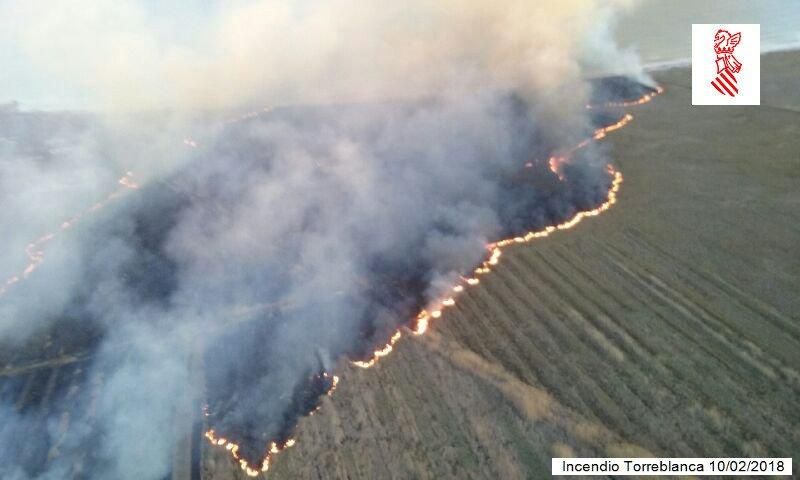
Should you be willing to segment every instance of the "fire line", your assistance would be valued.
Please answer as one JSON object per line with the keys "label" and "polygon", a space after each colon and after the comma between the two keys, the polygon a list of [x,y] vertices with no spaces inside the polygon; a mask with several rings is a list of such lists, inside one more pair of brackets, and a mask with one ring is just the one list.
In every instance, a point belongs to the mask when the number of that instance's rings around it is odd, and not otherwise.
{"label": "fire line", "polygon": [[[498,241],[487,245],[488,257],[473,272],[472,276],[462,277],[460,282],[451,288],[451,295],[432,303],[415,317],[413,327],[402,327],[394,332],[383,347],[376,349],[368,360],[351,360],[350,365],[363,369],[370,369],[394,350],[394,346],[403,336],[402,330],[410,331],[414,336],[422,336],[429,330],[432,320],[441,318],[444,309],[452,307],[456,304],[455,296],[464,292],[466,288],[480,284],[480,277],[489,273],[499,262],[502,255],[502,249],[511,245],[528,243],[537,239],[544,238],[557,231],[572,229],[584,219],[597,216],[611,208],[617,201],[617,195],[624,180],[622,173],[609,164],[607,170],[612,180],[605,202],[590,210],[578,212],[571,219],[554,226],[550,226],[535,232],[531,231],[524,235]],[[262,461],[259,468],[255,468],[238,455],[239,445],[218,436],[212,428],[204,434],[211,445],[224,448],[239,465],[243,472],[252,477],[267,472],[276,455],[295,445],[296,441],[293,437],[280,445],[273,441]],[[587,146],[593,141],[599,141],[607,135],[628,125],[633,119],[632,114],[625,114],[618,122],[595,130],[591,137],[549,159],[550,170],[563,180],[560,166],[565,162],[577,151]],[[660,85],[656,90],[630,102],[615,102],[599,105],[586,105],[587,109],[628,107],[647,103],[665,90]],[[326,395],[332,396],[339,382],[339,376],[332,375],[332,384]],[[308,415],[317,413],[319,406]],[[332,374],[323,373],[327,377]]]}
{"label": "fire line", "polygon": [[22,272],[9,278],[2,284],[0,284],[0,297],[6,294],[9,289],[14,285],[28,278],[44,261],[44,245],[57,237],[58,233],[72,228],[84,217],[103,208],[110,202],[124,194],[129,190],[134,190],[139,188],[138,183],[134,180],[133,173],[129,171],[118,180],[119,188],[108,195],[103,199],[82,212],[62,222],[58,230],[46,234],[28,244],[25,249],[26,256],[28,257],[29,263]]}
{"label": "fire line", "polygon": [[[444,309],[456,306],[456,296],[464,292],[466,288],[480,284],[480,276],[490,273],[502,257],[502,249],[511,245],[527,243],[548,236],[555,231],[571,229],[585,218],[596,216],[611,208],[617,201],[617,196],[623,181],[623,174],[609,164],[606,169],[613,180],[605,201],[594,209],[580,212],[563,223],[519,236],[498,241],[487,245],[488,258],[479,265],[470,277],[461,277],[461,281],[451,288],[451,295],[432,303],[418,314],[414,320],[413,327],[401,327],[420,337],[429,330],[432,320],[441,318]],[[91,207],[63,222],[58,230],[47,234],[28,244],[25,250],[29,263],[21,273],[13,276],[0,285],[0,298],[13,286],[28,277],[44,262],[44,245],[54,239],[58,233],[70,229],[85,216],[101,209],[113,200],[130,190],[137,190],[140,186],[134,179],[132,172],[127,172],[118,180],[119,188]],[[296,444],[296,440],[291,438],[281,443],[271,442],[267,452],[257,469],[239,455],[239,445],[217,434],[213,428],[203,434],[211,445],[225,449],[247,475],[253,477],[268,471],[274,456]],[[597,129],[591,137],[549,158],[548,164],[551,171],[563,180],[562,166],[577,151],[587,146],[593,141],[599,141],[609,133],[624,127],[632,121],[633,115],[627,114],[616,123]],[[376,349],[370,359],[350,361],[350,365],[364,369],[372,368],[380,359],[392,353],[394,346],[403,336],[402,329],[397,329],[383,347]],[[655,91],[630,102],[615,102],[598,105],[586,105],[586,109],[630,107],[647,103],[665,90],[658,86]],[[330,379],[330,387],[325,394],[332,396],[340,380],[339,376],[323,372],[323,376]],[[225,122],[232,123],[255,117],[271,109],[266,108],[261,111],[246,114]],[[182,142],[188,147],[197,148],[197,142],[188,138]],[[318,411],[318,407],[308,415]]]}
{"label": "fire line", "polygon": [[[124,175],[118,179],[117,183],[121,186],[101,200],[82,212],[62,222],[58,230],[43,235],[26,246],[25,253],[29,260],[28,264],[21,273],[13,275],[0,285],[0,299],[4,296],[12,286],[28,278],[44,261],[44,245],[56,238],[58,233],[72,228],[82,219],[88,215],[103,209],[107,204],[124,194],[129,190],[138,190],[141,186],[134,180],[134,172],[126,171]],[[225,121],[226,124],[245,120],[261,114],[263,112],[269,112],[271,108],[265,108],[260,112],[254,112]],[[182,143],[189,148],[198,148],[198,143],[190,138],[185,138]]]}

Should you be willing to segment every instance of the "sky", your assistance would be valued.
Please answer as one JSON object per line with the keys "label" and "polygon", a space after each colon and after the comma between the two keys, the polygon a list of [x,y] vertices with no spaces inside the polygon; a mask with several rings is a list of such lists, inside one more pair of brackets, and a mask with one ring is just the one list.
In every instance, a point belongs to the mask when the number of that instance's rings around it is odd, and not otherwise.
{"label": "sky", "polygon": [[[60,78],[36,62],[21,38],[20,31],[30,28],[30,17],[20,15],[20,5],[26,4],[32,7],[24,13],[29,14],[30,10],[46,12],[58,4],[75,17],[87,17],[93,10],[104,15],[114,8],[99,10],[95,4],[110,3],[103,1],[46,0],[42,1],[0,0],[0,90],[0,103],[16,101],[24,108],[54,110],[91,109],[96,106],[96,99],[88,88]],[[137,17],[149,26],[149,30],[157,33],[163,44],[191,45],[197,41],[196,34],[208,26],[219,13],[219,0],[122,0],[119,4],[136,10],[132,17]],[[225,2],[228,7],[243,2],[235,1]],[[118,11],[122,13],[124,9],[120,7]],[[54,43],[58,38],[50,38]]]}
{"label": "sky", "polygon": [[[212,56],[218,47],[217,35],[236,10],[246,11],[253,1],[151,0],[0,0],[0,104],[16,100],[23,109],[65,110],[102,108],[105,102],[97,93],[101,88],[90,79],[90,69],[106,66],[111,70],[125,61],[138,66],[140,75],[131,74],[131,83],[141,82],[152,88],[170,82],[175,72],[165,71],[164,62],[182,69],[182,62],[198,63],[205,55]],[[800,2],[793,0],[767,0],[756,2],[745,0],[671,1],[641,0],[620,19],[616,34],[622,46],[632,48],[647,63],[667,62],[688,57],[691,23],[725,22],[762,24],[762,48],[769,49],[788,44],[800,44],[800,34],[795,27],[800,23]],[[290,15],[320,4],[320,0],[285,0],[271,3],[285,7]],[[70,31],[61,25],[65,21],[72,22],[77,31]],[[248,41],[248,31],[240,31],[241,41]],[[115,44],[105,45],[109,38],[122,43],[122,48]],[[131,47],[126,49],[123,42],[131,42]],[[261,27],[269,29],[269,19]],[[272,34],[281,35],[278,27]]]}
{"label": "sky", "polygon": [[[93,322],[107,332],[91,367],[107,375],[99,399],[98,422],[104,433],[93,478],[160,479],[169,472],[176,431],[165,427],[186,407],[180,387],[191,384],[188,358],[195,354],[197,331],[209,342],[243,308],[256,310],[255,334],[216,357],[216,392],[236,391],[236,403],[214,411],[216,423],[233,433],[274,434],[294,408],[291,396],[315,369],[354,351],[366,333],[387,334],[398,324],[397,304],[383,305],[396,285],[415,285],[407,309],[440,308],[441,296],[486,254],[485,245],[505,233],[557,223],[608,197],[610,150],[590,142],[566,167],[560,181],[541,154],[537,164],[553,185],[512,181],[535,152],[564,151],[592,134],[585,54],[604,67],[641,78],[629,52],[618,51],[608,35],[614,16],[609,1],[625,6],[634,0],[561,0],[549,3],[527,0],[239,0],[208,3],[197,0],[0,0],[0,103],[16,99],[24,109],[182,109],[306,103],[317,105],[308,117],[292,114],[304,109],[281,108],[231,127],[182,122],[184,115],[110,116],[86,127],[70,115],[13,115],[27,131],[0,132],[0,232],[0,271],[27,272],[26,244],[80,211],[92,212],[127,170],[141,187],[47,244],[43,266],[0,303],[0,336],[19,340],[66,317]],[[623,17],[619,27],[636,28],[627,46],[668,45],[680,56],[690,2],[680,0],[682,12],[644,2],[637,14],[664,25],[649,30],[641,23]],[[9,407],[0,411],[0,425],[20,425],[0,435],[0,459],[0,475],[17,460],[15,432],[28,432],[26,416]],[[58,468],[71,468],[76,459],[67,452],[48,467],[51,478],[65,478]],[[37,127],[45,117],[63,117],[70,128]],[[77,457],[96,436],[88,430],[75,441]],[[260,309],[273,304],[295,306],[274,317]],[[433,92],[438,96],[425,102],[384,101],[425,98]],[[337,102],[335,109],[317,106],[319,99]],[[659,31],[662,41],[638,41]]]}
{"label": "sky", "polygon": [[[279,439],[301,412],[295,394],[306,389],[311,372],[328,371],[346,358],[363,358],[423,308],[442,309],[444,297],[485,255],[488,241],[565,220],[606,200],[611,179],[609,149],[588,142],[555,173],[545,155],[570,149],[595,131],[583,56],[638,74],[629,57],[614,50],[606,25],[614,13],[607,0],[564,0],[550,3],[515,0],[341,0],[290,2],[254,0],[200,13],[175,3],[163,6],[134,0],[27,0],[0,4],[0,43],[12,68],[2,70],[8,96],[39,108],[120,108],[122,115],[4,114],[8,127],[0,133],[0,279],[10,286],[0,304],[0,341],[23,346],[38,333],[58,327],[58,342],[72,340],[94,344],[88,380],[102,376],[96,387],[77,389],[94,406],[91,426],[69,434],[63,445],[57,429],[33,429],[30,423],[43,421],[39,412],[0,404],[0,478],[62,479],[79,461],[91,479],[145,480],[166,478],[172,465],[171,449],[185,434],[176,418],[194,418],[191,397],[207,391],[211,426],[242,441],[250,459],[260,460],[269,439]],[[192,115],[196,110],[272,105],[282,106],[250,116]],[[212,360],[202,383],[192,370],[206,341]],[[62,453],[43,466],[41,460],[55,443]],[[149,115],[129,115],[129,109],[168,108]],[[46,424],[58,424],[55,407]],[[82,460],[92,444],[92,463]]]}

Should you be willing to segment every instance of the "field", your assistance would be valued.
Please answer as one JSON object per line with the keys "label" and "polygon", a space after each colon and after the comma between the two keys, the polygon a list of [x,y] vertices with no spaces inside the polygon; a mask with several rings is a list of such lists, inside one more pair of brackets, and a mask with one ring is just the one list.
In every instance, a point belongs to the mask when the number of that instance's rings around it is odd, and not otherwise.
{"label": "field", "polygon": [[[394,353],[370,370],[343,367],[341,385],[332,398],[326,398],[320,413],[301,422],[295,447],[278,456],[269,478],[371,479],[378,478],[547,478],[552,456],[798,456],[800,448],[800,226],[800,99],[793,74],[800,66],[798,53],[779,53],[762,58],[762,107],[691,107],[689,72],[681,68],[656,75],[667,92],[649,104],[630,108],[635,122],[605,140],[625,178],[618,205],[600,217],[587,220],[575,229],[505,251],[499,268],[450,308],[425,337],[399,342]],[[204,478],[233,478],[239,476],[220,452],[204,446]]]}
{"label": "field", "polygon": [[[762,107],[690,107],[689,71],[678,68],[655,76],[667,91],[649,104],[629,108],[635,121],[603,140],[625,178],[617,205],[599,217],[587,219],[576,228],[505,250],[498,268],[457,300],[426,336],[400,341],[394,352],[369,371],[341,365],[339,387],[317,414],[300,421],[296,446],[277,456],[268,479],[548,478],[551,456],[797,456],[800,451],[800,246],[800,91],[797,87],[800,53],[779,53],[762,57]],[[41,348],[1,358],[0,391],[17,410],[39,412],[40,425],[20,430],[19,454],[47,463],[60,454],[58,441],[44,451],[33,451],[29,439],[55,432],[55,439],[68,439],[71,431],[93,423],[94,404],[52,412],[49,403],[57,392],[70,392],[86,378],[88,362],[83,348],[57,352],[46,337]],[[198,424],[192,438],[184,438],[176,449],[172,479],[246,479],[223,451],[200,441]],[[92,457],[88,451],[70,472],[77,477]],[[103,377],[89,378],[91,391],[99,390]],[[45,425],[46,416],[59,419],[57,424]]]}

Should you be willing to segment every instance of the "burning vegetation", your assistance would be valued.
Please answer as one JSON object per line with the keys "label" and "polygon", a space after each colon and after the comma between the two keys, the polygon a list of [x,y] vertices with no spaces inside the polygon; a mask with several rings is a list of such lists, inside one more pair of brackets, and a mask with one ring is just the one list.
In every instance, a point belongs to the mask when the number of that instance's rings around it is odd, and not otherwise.
{"label": "burning vegetation", "polygon": [[[475,285],[500,262],[503,247],[540,238],[601,213],[614,205],[623,178],[594,143],[633,119],[619,108],[647,102],[660,91],[620,78],[594,82],[595,100],[585,109],[588,122],[564,138],[561,118],[552,125],[519,95],[497,92],[466,101],[450,98],[383,104],[267,109],[226,122],[212,143],[200,137],[182,140],[193,160],[166,178],[140,184],[134,171],[123,174],[117,190],[26,247],[29,264],[0,287],[0,295],[9,294],[46,264],[46,246],[60,234],[87,220],[85,236],[108,239],[86,255],[95,262],[112,262],[113,281],[99,269],[88,275],[69,306],[72,315],[88,319],[97,333],[80,358],[106,358],[84,378],[104,379],[135,364],[137,353],[126,338],[115,341],[122,353],[109,356],[101,339],[112,332],[98,319],[109,306],[94,293],[115,291],[114,301],[134,304],[139,311],[168,319],[175,310],[213,319],[212,323],[187,324],[192,352],[202,352],[195,367],[203,370],[202,415],[198,412],[206,441],[225,452],[250,477],[267,471],[279,452],[294,445],[293,431],[300,418],[317,412],[323,395],[332,395],[340,378],[334,373],[345,361],[357,368],[371,368],[405,336],[423,335],[464,290]],[[97,384],[79,396],[55,389],[72,403],[84,402],[93,419],[103,405]],[[91,456],[67,467],[90,476],[103,475],[104,463]],[[154,333],[175,327],[153,319]],[[271,205],[270,211],[252,210],[252,205]],[[123,240],[129,251],[112,250]],[[87,433],[73,448],[91,440]],[[113,201],[127,193],[125,202]],[[41,471],[41,462],[29,470]]]}
{"label": "burning vegetation", "polygon": [[[506,192],[515,197],[513,209],[496,208],[504,220],[501,235],[508,238],[486,244],[486,258],[468,274],[456,277],[454,282],[434,299],[427,297],[426,265],[415,265],[413,257],[393,270],[384,265],[371,271],[359,283],[363,289],[360,293],[370,299],[370,308],[364,310],[360,337],[340,351],[316,354],[317,366],[308,370],[285,398],[284,414],[272,425],[269,414],[260,417],[252,414],[258,407],[235,420],[226,412],[241,411],[236,390],[243,387],[220,388],[213,385],[230,383],[232,377],[247,390],[269,376],[269,366],[244,372],[227,369],[215,361],[232,345],[249,350],[248,343],[260,345],[268,341],[259,337],[260,325],[250,325],[235,329],[213,349],[207,351],[209,399],[206,415],[209,428],[205,435],[212,445],[225,449],[245,473],[254,476],[267,471],[279,452],[294,445],[291,435],[300,417],[314,414],[319,408],[318,397],[332,394],[339,378],[327,371],[338,363],[323,359],[327,354],[334,358],[348,357],[352,366],[367,369],[392,352],[395,344],[405,335],[423,335],[446,309],[455,305],[459,294],[469,287],[479,285],[481,277],[491,272],[499,262],[504,247],[545,237],[556,231],[572,228],[585,218],[599,215],[614,205],[623,180],[622,174],[609,164],[603,168],[609,182],[601,185],[603,196],[598,200],[590,198],[577,203],[566,217],[548,216],[543,222],[525,214],[538,211],[540,198],[526,199],[525,188],[535,191],[545,184],[554,192],[576,188],[583,165],[577,157],[591,143],[624,126],[633,119],[632,115],[616,111],[619,107],[645,103],[661,92],[662,88],[650,89],[628,81],[642,92],[642,96],[634,99],[619,95],[620,100],[603,105],[595,104],[586,107],[601,113],[595,117],[608,122],[597,127],[589,138],[549,156],[547,162],[539,159],[524,162],[502,183]],[[302,310],[301,306],[281,310],[277,315],[289,323],[295,309]],[[266,383],[255,397],[262,400],[270,396],[271,383]],[[381,315],[391,317],[385,322],[375,322]],[[611,85],[628,85],[617,78]],[[269,335],[269,331],[261,331],[260,335]]]}
{"label": "burning vegetation", "polygon": [[[261,0],[237,2],[206,15],[174,16],[168,23],[149,6],[135,0],[93,7],[90,15],[75,16],[69,8],[41,9],[16,4],[7,8],[9,42],[56,92],[85,92],[89,113],[21,112],[15,104],[0,109],[0,198],[9,205],[0,214],[13,233],[2,238],[7,257],[0,258],[0,340],[16,351],[54,331],[46,366],[76,357],[84,362],[81,375],[63,391],[38,374],[21,387],[11,385],[9,398],[36,399],[43,384],[50,408],[25,410],[0,402],[0,445],[1,478],[113,478],[123,480],[160,480],[177,470],[199,475],[197,464],[177,454],[211,442],[249,476],[267,470],[278,452],[293,445],[297,420],[316,411],[338,383],[337,369],[349,364],[371,366],[406,337],[422,333],[500,260],[505,238],[526,240],[600,212],[612,204],[621,180],[598,138],[629,120],[619,108],[593,108],[606,102],[631,103],[656,91],[624,77],[586,82],[586,70],[620,72],[641,79],[637,64],[614,47],[610,25],[624,2],[573,0],[554,2],[494,1],[316,2],[301,5]],[[182,25],[191,17],[197,19],[184,37],[167,26]],[[5,371],[12,376],[28,367],[13,363]],[[256,104],[267,108],[241,113]]]}

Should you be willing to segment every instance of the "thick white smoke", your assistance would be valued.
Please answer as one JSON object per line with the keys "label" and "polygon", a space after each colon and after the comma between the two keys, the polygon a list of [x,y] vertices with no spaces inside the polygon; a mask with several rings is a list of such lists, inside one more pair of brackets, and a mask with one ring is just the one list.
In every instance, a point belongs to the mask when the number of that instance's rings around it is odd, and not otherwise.
{"label": "thick white smoke", "polygon": [[[59,79],[53,86],[82,88],[92,106],[144,110],[167,107],[189,109],[251,105],[255,101],[282,104],[330,101],[336,102],[405,97],[436,93],[456,85],[507,87],[522,91],[557,92],[580,84],[583,53],[593,49],[592,61],[599,63],[617,55],[604,35],[610,11],[631,1],[567,0],[552,2],[461,0],[412,0],[407,2],[339,0],[320,1],[308,0],[284,1],[260,0],[232,2],[202,19],[165,18],[136,0],[73,0],[59,1],[0,2],[0,29],[9,45],[17,47],[41,73]],[[581,91],[571,91],[572,103],[579,106]]]}
{"label": "thick white smoke", "polygon": [[[428,301],[443,285],[482,258],[484,244],[509,229],[508,220],[542,226],[601,199],[607,187],[602,152],[589,150],[564,183],[552,191],[534,186],[520,199],[520,184],[508,180],[525,161],[583,138],[588,133],[586,65],[630,73],[636,63],[607,64],[622,58],[609,42],[607,24],[619,2],[577,0],[547,3],[526,1],[428,0],[359,2],[355,0],[239,1],[192,22],[192,32],[175,33],[181,18],[162,18],[137,0],[32,2],[0,2],[0,39],[19,51],[58,88],[80,91],[104,115],[54,118],[55,114],[0,111],[0,229],[0,281],[25,267],[24,246],[116,188],[116,177],[131,169],[143,189],[127,193],[48,245],[42,268],[0,298],[0,339],[4,345],[23,345],[46,329],[70,325],[69,338],[98,331],[103,340],[92,348],[89,380],[63,405],[93,404],[91,428],[72,432],[66,445],[44,463],[31,461],[60,441],[55,427],[25,440],[37,445],[19,450],[20,435],[32,420],[5,399],[0,430],[0,473],[11,478],[62,478],[79,463],[90,478],[157,479],[167,475],[182,416],[197,415],[188,399],[198,393],[192,368],[207,347],[218,353],[220,366],[207,377],[219,403],[212,419],[227,428],[241,427],[243,438],[260,442],[282,433],[292,393],[321,362],[331,369],[341,356],[407,319],[396,317]],[[286,106],[253,120],[223,125],[222,118],[252,106]],[[280,316],[259,315],[264,304],[286,305]],[[220,335],[230,329],[250,335],[239,342]],[[200,146],[194,149],[182,141],[190,135]]]}

